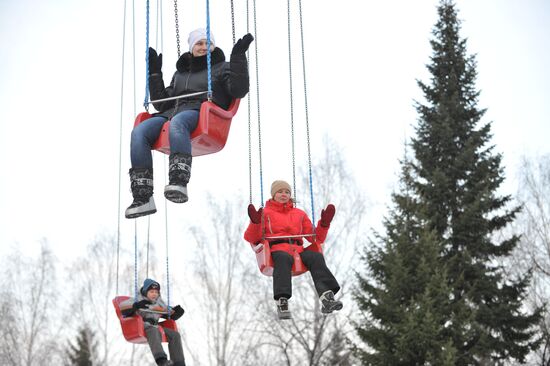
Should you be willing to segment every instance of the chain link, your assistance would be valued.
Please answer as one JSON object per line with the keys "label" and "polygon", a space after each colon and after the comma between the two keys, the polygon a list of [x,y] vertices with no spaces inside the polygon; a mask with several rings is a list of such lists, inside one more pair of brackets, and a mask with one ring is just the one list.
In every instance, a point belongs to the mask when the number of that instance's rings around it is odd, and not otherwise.
{"label": "chain link", "polygon": [[258,46],[257,26],[256,7],[256,0],[253,0],[253,15],[254,33],[256,37],[255,48],[256,72],[256,84],[257,104],[258,132],[259,161],[260,180],[260,184],[261,204],[263,208],[264,199],[263,194],[263,177],[262,154],[261,132],[260,103],[260,94],[259,71]]}
{"label": "chain link", "polygon": [[[252,204],[253,202],[253,197],[252,176],[252,135],[251,131],[252,127],[251,122],[251,99],[249,95],[247,106],[248,118],[248,147],[249,169],[249,203]],[[249,9],[249,1],[247,0],[246,3],[246,27],[248,33],[249,31],[249,22],[250,18]],[[233,40],[235,44],[235,34]],[[233,5],[233,0],[232,3]],[[233,14],[233,9],[232,12]]]}
{"label": "chain link", "polygon": [[178,11],[177,0],[174,0],[174,6],[175,20],[176,40],[177,44],[177,48],[178,60],[181,55],[180,41],[179,26]]}
{"label": "chain link", "polygon": [[289,83],[290,105],[290,112],[291,134],[292,173],[293,179],[293,187],[294,197],[297,197],[296,184],[296,175],[295,152],[295,144],[294,121],[294,115],[293,92],[293,86],[292,79],[293,81],[292,66],[292,62],[291,31],[291,25],[290,4],[290,0],[287,0],[287,21],[288,43],[288,51],[289,73]]}
{"label": "chain link", "polygon": [[236,41],[235,24],[234,5],[234,0],[231,0],[231,13],[232,31],[232,37],[233,43],[234,45]]}
{"label": "chain link", "polygon": [[311,213],[312,211],[312,221],[315,226],[315,209],[314,205],[313,182],[311,154],[310,135],[309,122],[308,105],[307,90],[306,71],[305,56],[304,33],[303,28],[302,5],[301,0],[299,0],[299,13],[300,25],[301,45],[303,77],[304,89],[305,116],[306,126],[307,144],[308,160],[308,164],[310,187]]}

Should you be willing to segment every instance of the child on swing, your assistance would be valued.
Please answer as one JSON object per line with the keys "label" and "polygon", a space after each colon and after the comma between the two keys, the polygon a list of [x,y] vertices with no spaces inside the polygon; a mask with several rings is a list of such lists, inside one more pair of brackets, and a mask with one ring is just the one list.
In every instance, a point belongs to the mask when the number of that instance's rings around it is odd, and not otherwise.
{"label": "child on swing", "polygon": [[[162,346],[162,339],[161,334],[158,329],[160,318],[168,318],[168,307],[162,299],[160,295],[160,284],[154,280],[147,278],[144,282],[137,299],[129,298],[120,305],[121,312],[124,317],[128,317],[137,314],[143,318],[145,331],[148,343],[154,358],[157,365],[162,366],[185,366],[185,362],[184,357],[180,334],[172,329],[164,328],[164,331],[168,340],[168,346],[171,360],[169,362]],[[171,308],[170,318],[177,321],[184,313],[184,309],[179,305]]]}
{"label": "child on swing", "polygon": [[326,209],[322,210],[321,217],[315,230],[316,238],[308,235],[313,233],[313,226],[311,221],[303,210],[294,207],[294,201],[291,195],[291,186],[286,182],[278,179],[272,183],[271,190],[272,198],[266,202],[265,209],[256,210],[252,203],[248,207],[248,214],[250,218],[250,223],[244,235],[245,240],[255,245],[261,242],[265,233],[265,237],[287,237],[269,240],[274,265],[273,274],[273,290],[279,319],[288,319],[292,318],[288,305],[288,300],[292,295],[291,271],[294,260],[292,254],[296,252],[300,253],[301,260],[308,268],[311,275],[322,306],[321,310],[324,315],[343,308],[342,302],[335,300],[334,296],[341,288],[326,264],[323,254],[308,249],[304,249],[302,235],[307,240],[313,243],[322,243],[325,239],[332,220],[335,214],[335,205],[329,204]]}

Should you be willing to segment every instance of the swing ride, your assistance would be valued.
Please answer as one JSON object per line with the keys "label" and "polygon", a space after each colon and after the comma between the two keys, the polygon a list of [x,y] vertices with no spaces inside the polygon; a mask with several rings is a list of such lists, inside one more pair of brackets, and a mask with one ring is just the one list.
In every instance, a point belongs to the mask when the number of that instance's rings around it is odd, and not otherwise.
{"label": "swing ride", "polygon": [[[303,29],[301,14],[301,3],[299,3],[300,12],[301,48],[303,76],[303,82],[305,113],[304,117],[307,141],[308,164],[310,201],[311,205],[312,222],[315,223],[315,212],[313,190],[313,179],[312,170],[309,125],[307,90]],[[261,273],[267,276],[272,276],[274,267],[269,240],[275,238],[266,237],[265,232],[259,244],[250,244],[255,254],[258,267]],[[292,56],[290,40],[290,7],[288,10],[288,50],[289,70],[290,122],[292,154],[292,164],[294,193],[296,197],[295,145],[294,120],[292,70]],[[262,208],[264,203],[263,190],[262,146],[261,137],[261,126],[259,98],[259,83],[257,83],[258,117],[258,146],[261,202]],[[283,237],[276,237],[280,241],[288,239],[311,237],[313,238],[311,245],[306,248],[299,248],[305,250],[323,253],[323,243],[316,241],[315,226],[313,226],[313,232]],[[293,262],[291,272],[292,276],[298,276],[308,271],[300,256],[300,250],[293,250]],[[252,204],[252,165],[250,157],[249,158],[249,183],[250,181],[249,203]],[[251,125],[249,120],[248,130],[249,140],[249,156],[251,155]],[[258,73],[258,66],[256,63],[256,73]],[[256,27],[256,21],[253,26]]]}
{"label": "swing ride", "polygon": [[[211,87],[209,74],[208,87],[208,101],[202,102],[197,127],[191,134],[192,156],[200,156],[215,153],[223,149],[227,141],[232,119],[237,112],[240,104],[240,99],[233,99],[227,110],[213,103],[211,99]],[[276,239],[281,240],[311,237],[312,244],[303,250],[323,253],[322,243],[316,242],[315,226],[313,232],[285,237],[268,237],[264,235],[260,243],[256,245],[251,244],[260,272],[268,277],[273,275],[273,260],[271,255],[270,240]],[[120,305],[131,297],[118,295],[112,300],[125,340],[131,343],[140,344],[147,343],[142,316],[137,315],[124,317],[121,312]],[[307,103],[307,88],[305,74],[305,64],[303,46],[303,32],[302,35],[302,54],[305,107],[305,119],[307,135],[307,144],[311,209],[313,222],[315,222],[309,131],[309,125]],[[169,128],[170,124],[169,119],[163,126],[159,137],[152,146],[153,149],[165,154],[170,154]],[[259,82],[257,82],[258,134],[261,203],[263,203],[263,180],[259,92]],[[290,70],[290,86],[292,153],[292,160],[294,192],[296,192],[294,121],[292,102],[292,73]],[[308,271],[301,258],[299,251],[295,251],[293,255],[292,276],[298,276]],[[167,341],[164,329],[171,329],[177,331],[176,322],[168,315],[166,320],[160,323],[158,328],[162,336],[162,342]],[[252,202],[251,128],[250,114],[248,120],[249,151],[250,193],[250,204]],[[153,116],[147,111],[137,114],[134,123],[134,127]],[[135,299],[137,297],[137,240],[136,238],[134,252]],[[168,294],[168,309],[170,309],[170,296],[168,260],[168,244],[166,250],[166,271]],[[177,6],[177,0],[174,3],[176,23],[176,34],[179,58],[179,36]],[[235,43],[235,32],[234,15],[232,10],[233,43]],[[209,36],[209,6],[207,1],[207,33]],[[118,292],[118,266],[119,260],[117,252],[117,294]],[[148,95],[144,104],[147,110],[147,105],[158,101],[147,101]],[[289,43],[289,68],[292,65]],[[147,1],[147,17],[149,16],[149,1]],[[254,15],[254,31],[256,34],[256,20]],[[210,60],[208,56],[208,67],[210,73]],[[233,0],[231,0],[231,8],[233,11]],[[256,63],[256,75],[259,67]],[[147,30],[147,47],[149,42]],[[147,29],[150,22],[147,18]]]}
{"label": "swing ride", "polygon": [[[123,317],[120,308],[121,304],[129,299],[129,296],[117,296],[112,301],[115,308],[116,314],[121,324],[123,335],[127,342],[141,344],[147,343],[147,340],[144,328],[144,322],[141,316],[135,315],[128,317]],[[175,320],[171,319],[167,319],[159,323],[158,329],[162,338],[162,342],[168,342],[164,329],[167,328],[178,332],[178,329]]]}

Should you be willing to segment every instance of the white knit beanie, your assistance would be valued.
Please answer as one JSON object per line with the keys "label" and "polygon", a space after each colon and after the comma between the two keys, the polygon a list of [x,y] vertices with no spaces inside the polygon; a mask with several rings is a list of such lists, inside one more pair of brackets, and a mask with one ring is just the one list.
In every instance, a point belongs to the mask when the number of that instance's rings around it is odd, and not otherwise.
{"label": "white knit beanie", "polygon": [[[193,53],[192,52],[192,50],[195,44],[201,40],[205,39],[206,41],[207,37],[206,29],[202,28],[198,28],[190,32],[188,39],[189,48],[189,52]],[[215,42],[213,33],[211,31],[210,34],[210,38],[211,46],[214,46]]]}

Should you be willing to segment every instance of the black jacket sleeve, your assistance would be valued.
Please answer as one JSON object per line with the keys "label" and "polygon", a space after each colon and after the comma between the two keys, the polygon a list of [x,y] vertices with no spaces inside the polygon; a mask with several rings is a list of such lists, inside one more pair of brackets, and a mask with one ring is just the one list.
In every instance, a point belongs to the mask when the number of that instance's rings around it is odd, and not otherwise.
{"label": "black jacket sleeve", "polygon": [[227,89],[230,96],[234,98],[241,98],[245,96],[249,91],[249,81],[248,64],[246,56],[244,53],[240,53],[234,54],[232,53],[230,57],[230,62],[229,75]]}
{"label": "black jacket sleeve", "polygon": [[[174,82],[174,76],[172,79],[171,83],[169,87],[165,88],[162,73],[156,73],[149,76],[149,85],[151,100],[156,100],[161,99],[168,98],[173,96]],[[163,112],[175,106],[175,100],[162,102],[153,103],[154,108],[159,112]]]}

